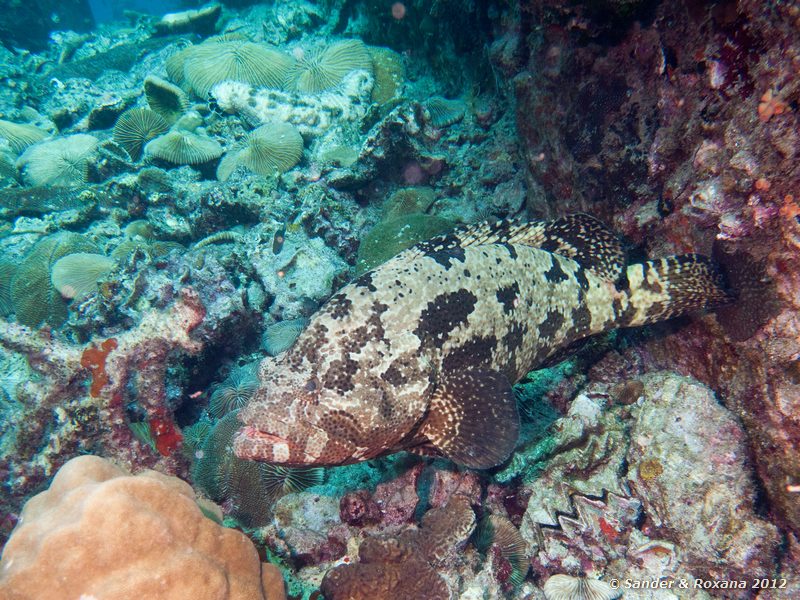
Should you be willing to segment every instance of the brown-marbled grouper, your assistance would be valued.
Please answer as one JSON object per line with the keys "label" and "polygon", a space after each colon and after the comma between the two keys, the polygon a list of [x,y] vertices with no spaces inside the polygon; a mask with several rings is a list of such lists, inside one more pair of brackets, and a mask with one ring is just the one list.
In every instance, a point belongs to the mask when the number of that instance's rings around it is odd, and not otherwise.
{"label": "brown-marbled grouper", "polygon": [[260,387],[240,416],[244,423],[233,444],[238,457],[292,466],[349,464],[404,450],[445,456],[456,463],[474,468],[490,468],[505,461],[515,448],[520,424],[511,385],[535,368],[558,357],[580,339],[616,328],[637,326],[726,303],[732,299],[718,270],[707,257],[691,254],[626,265],[623,249],[617,237],[591,216],[578,214],[547,222],[501,221],[468,226],[416,245],[345,286],[315,314],[292,348],[277,357],[264,359],[259,369]]}

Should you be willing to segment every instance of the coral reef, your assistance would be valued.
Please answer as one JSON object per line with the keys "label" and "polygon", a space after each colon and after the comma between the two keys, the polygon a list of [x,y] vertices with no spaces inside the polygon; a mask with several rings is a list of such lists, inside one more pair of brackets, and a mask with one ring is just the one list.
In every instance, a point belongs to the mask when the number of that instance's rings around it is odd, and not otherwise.
{"label": "coral reef", "polygon": [[138,160],[141,156],[143,147],[152,139],[167,132],[169,127],[166,121],[155,110],[139,109],[131,109],[120,116],[114,126],[114,138],[128,153],[133,160]]}
{"label": "coral reef", "polygon": [[26,181],[33,186],[44,186],[65,187],[76,186],[86,182],[88,175],[88,167],[99,141],[91,135],[78,134],[63,138],[41,142],[29,147],[20,157],[17,162],[17,167],[22,173]]}
{"label": "coral reef", "polygon": [[[740,282],[744,292],[740,305],[713,317],[692,320],[677,334],[647,340],[641,356],[649,364],[692,376],[712,387],[743,422],[749,438],[749,448],[773,518],[796,534],[800,521],[796,493],[789,491],[800,470],[794,448],[798,441],[797,379],[793,374],[798,354],[796,268],[798,225],[795,207],[797,183],[797,111],[788,109],[796,101],[797,7],[743,1],[700,7],[689,2],[655,3],[647,16],[635,9],[604,46],[574,41],[578,38],[599,40],[609,32],[609,22],[562,2],[532,2],[516,23],[523,31],[536,18],[553,19],[537,45],[522,45],[518,62],[508,66],[514,78],[519,130],[533,177],[539,182],[540,193],[529,199],[529,208],[539,213],[585,209],[616,223],[635,245],[648,249],[717,248],[736,273],[758,273],[757,280]],[[751,288],[759,289],[758,300],[747,299]]]}
{"label": "coral reef", "polygon": [[9,283],[10,297],[17,320],[21,323],[30,327],[36,327],[43,321],[54,326],[60,326],[67,317],[67,306],[60,292],[52,281],[52,271],[60,259],[78,253],[87,253],[97,250],[96,246],[86,237],[70,232],[61,232],[40,239],[23,258]]}
{"label": "coral reef", "polygon": [[631,429],[631,444],[627,456],[629,485],[633,494],[642,499],[648,528],[679,540],[684,558],[699,575],[705,567],[710,572],[724,568],[731,579],[769,575],[779,540],[776,528],[753,514],[755,491],[748,464],[744,432],[735,418],[719,404],[709,390],[697,382],[671,375],[656,374],[643,377],[645,396]]}
{"label": "coral reef", "polygon": [[[286,579],[289,598],[510,598],[615,597],[609,582],[748,581],[741,590],[624,588],[628,600],[787,600],[800,595],[800,405],[800,333],[798,115],[799,9],[796,2],[621,0],[433,1],[346,0],[161,4],[133,3],[108,8],[117,20],[91,24],[100,2],[33,0],[7,4],[0,21],[0,541],[17,525],[1,564],[0,593],[28,599],[12,571],[35,565],[31,532],[45,545],[61,538],[58,566],[72,568],[64,544],[79,547],[115,519],[97,520],[124,502],[135,519],[115,528],[143,540],[159,512],[179,509],[213,539],[236,541],[204,549],[206,590],[209,594],[225,569],[249,569],[246,597],[259,598],[259,564],[267,557],[281,569],[262,568],[261,581]],[[239,409],[256,390],[255,366],[291,347],[313,313],[344,284],[419,240],[463,224],[499,218],[550,218],[587,211],[621,233],[629,259],[689,252],[708,254],[721,264],[739,301],[720,310],[598,338],[551,359],[567,361],[529,374],[514,390],[522,425],[518,448],[506,463],[485,471],[463,470],[439,458],[402,455],[334,469],[301,471],[237,460],[229,448]],[[198,499],[185,483],[150,472],[134,477],[95,458],[69,459],[87,453],[105,456],[135,472],[147,467],[180,477],[221,504],[221,511]],[[161,500],[138,512],[123,487]],[[255,543],[200,516],[196,503],[214,519],[245,530]],[[79,494],[101,510],[75,514]],[[238,565],[222,559],[234,545],[243,555]],[[164,543],[155,569],[172,565]],[[187,541],[171,529],[158,539]],[[105,577],[100,566],[78,575]],[[775,583],[754,590],[752,578]]]}
{"label": "coral reef", "polygon": [[299,162],[303,152],[303,140],[296,128],[289,124],[280,122],[263,125],[249,134],[241,147],[229,151],[219,165],[217,172],[217,178],[221,181],[227,180],[233,170],[241,166],[261,175],[268,176],[279,174],[289,170]]}
{"label": "coral reef", "polygon": [[99,448],[132,466],[146,461],[128,426],[127,403],[135,401],[152,430],[163,459],[172,463],[169,470],[174,472],[178,467],[174,450],[180,438],[176,435],[167,398],[166,373],[177,355],[198,353],[203,344],[189,334],[203,322],[206,312],[196,293],[187,287],[166,311],[154,310],[144,315],[137,327],[102,342],[85,347],[56,340],[45,332],[35,333],[25,326],[5,322],[0,332],[0,344],[7,351],[17,353],[27,358],[29,372],[37,374],[35,379],[19,381],[14,387],[14,393],[22,410],[14,418],[18,426],[13,438],[6,438],[0,463],[15,492],[7,501],[22,497],[34,489],[80,448]]}

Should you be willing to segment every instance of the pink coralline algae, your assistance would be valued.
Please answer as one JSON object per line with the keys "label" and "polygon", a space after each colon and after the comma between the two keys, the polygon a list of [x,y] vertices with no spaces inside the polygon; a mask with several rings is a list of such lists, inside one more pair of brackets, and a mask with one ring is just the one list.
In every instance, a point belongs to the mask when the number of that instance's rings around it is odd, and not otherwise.
{"label": "pink coralline algae", "polygon": [[179,458],[173,455],[179,435],[173,422],[166,392],[166,370],[178,356],[197,354],[204,345],[190,334],[204,319],[206,311],[192,288],[185,288],[168,309],[145,312],[138,326],[111,339],[81,347],[57,340],[45,332],[34,332],[21,325],[3,322],[0,331],[0,346],[27,357],[30,367],[40,378],[19,383],[17,392],[24,401],[25,414],[21,421],[27,425],[17,434],[15,454],[3,457],[2,464],[14,482],[15,496],[22,497],[53,471],[81,449],[97,448],[130,466],[152,466],[157,459],[133,438],[125,410],[127,402],[134,401],[155,425],[154,438],[165,470],[176,473],[181,467]]}
{"label": "pink coralline algae", "polygon": [[773,520],[794,535],[800,534],[800,503],[786,485],[796,484],[800,469],[800,393],[797,363],[800,352],[800,281],[797,264],[800,247],[800,214],[796,200],[800,187],[798,89],[799,45],[797,4],[742,0],[710,5],[679,1],[653,4],[651,16],[612,30],[581,3],[536,0],[527,3],[518,23],[508,27],[512,33],[530,16],[548,20],[539,44],[529,46],[514,78],[518,127],[533,178],[541,185],[541,193],[529,196],[528,209],[535,214],[560,214],[578,209],[587,210],[613,224],[633,244],[649,254],[690,251],[715,252],[737,280],[741,301],[729,310],[686,320],[679,332],[649,340],[636,354],[647,369],[662,368],[693,376],[712,388],[744,424],[749,451]]}
{"label": "pink coralline algae", "polygon": [[361,526],[379,523],[382,517],[380,506],[373,499],[367,490],[357,490],[359,491],[349,493],[342,497],[340,504],[340,517],[343,522],[355,526]]}
{"label": "pink coralline algae", "polygon": [[464,545],[475,527],[475,517],[468,498],[456,495],[443,507],[432,509],[426,513],[418,530],[407,530],[398,536],[371,537],[362,542],[359,549],[359,562],[337,566],[325,575],[321,588],[326,597],[332,600],[356,600],[378,598],[426,598],[432,600],[445,600],[451,597],[447,584],[437,571],[458,561],[458,552]]}
{"label": "pink coralline algae", "polygon": [[412,522],[419,499],[416,490],[417,480],[424,466],[419,463],[399,477],[378,485],[373,495],[372,499],[378,507],[382,516],[381,520],[383,524],[392,525]]}

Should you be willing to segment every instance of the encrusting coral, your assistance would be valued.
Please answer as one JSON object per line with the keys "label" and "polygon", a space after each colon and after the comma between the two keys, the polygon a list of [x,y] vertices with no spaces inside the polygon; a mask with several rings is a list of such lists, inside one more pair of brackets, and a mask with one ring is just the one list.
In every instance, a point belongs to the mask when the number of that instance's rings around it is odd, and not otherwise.
{"label": "encrusting coral", "polygon": [[423,518],[420,529],[416,531],[407,531],[399,536],[366,538],[359,548],[360,562],[353,564],[342,564],[327,572],[322,582],[321,590],[329,600],[369,600],[377,598],[395,599],[406,598],[424,598],[428,600],[449,600],[451,595],[447,585],[436,569],[455,559],[458,550],[470,536],[475,526],[475,517],[468,498],[462,495],[454,495],[446,506],[429,510]]}
{"label": "encrusting coral", "polygon": [[[96,434],[95,444],[113,450],[118,459],[135,463],[139,446],[133,442],[125,406],[133,401],[146,416],[159,454],[169,458],[180,444],[181,436],[171,420],[167,397],[166,372],[180,355],[195,354],[203,348],[203,342],[192,337],[191,332],[204,321],[206,312],[198,294],[188,287],[181,290],[177,299],[165,310],[149,310],[143,314],[137,326],[113,338],[97,342],[87,347],[56,340],[45,332],[34,333],[27,327],[13,323],[1,323],[0,344],[5,350],[23,355],[36,376],[17,389],[17,394],[24,398],[26,409],[21,418],[32,424],[51,422],[54,409],[67,406],[70,411],[83,410],[98,411],[104,424]],[[19,447],[13,464],[8,467],[15,476],[30,471],[36,465],[49,471],[60,458],[59,447],[74,435],[74,413],[71,418],[47,427],[34,428],[29,432],[27,444]],[[77,409],[73,402],[80,402],[81,409]]]}
{"label": "encrusting coral", "polygon": [[389,218],[378,223],[364,238],[359,247],[355,274],[359,275],[378,266],[416,243],[447,231],[455,225],[450,221],[441,217],[419,213],[412,213]]}
{"label": "encrusting coral", "polygon": [[275,566],[261,562],[253,543],[240,532],[222,527],[202,512],[214,509],[200,505],[191,487],[179,479],[150,470],[132,476],[105,459],[88,455],[72,459],[59,470],[48,489],[30,499],[23,508],[20,523],[5,546],[0,564],[0,595],[9,600],[34,600],[103,598],[123,600],[285,600],[283,584]]}
{"label": "encrusting coral", "polygon": [[380,105],[386,104],[398,97],[405,79],[405,72],[401,56],[389,48],[376,47],[367,47],[372,61],[375,81],[371,97],[372,101]]}

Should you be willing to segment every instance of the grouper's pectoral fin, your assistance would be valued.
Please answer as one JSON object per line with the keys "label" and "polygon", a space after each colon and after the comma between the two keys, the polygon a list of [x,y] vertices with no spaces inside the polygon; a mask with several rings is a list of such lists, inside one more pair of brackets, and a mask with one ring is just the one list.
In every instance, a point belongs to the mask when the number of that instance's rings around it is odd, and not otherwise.
{"label": "grouper's pectoral fin", "polygon": [[420,431],[433,447],[456,463],[475,469],[484,469],[496,466],[506,460],[515,448],[519,433],[519,419],[516,404],[511,385],[505,376],[495,371],[471,369],[449,374],[439,383],[430,404],[429,410]]}

